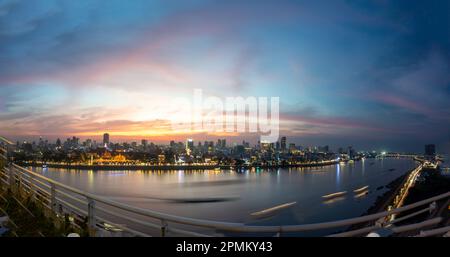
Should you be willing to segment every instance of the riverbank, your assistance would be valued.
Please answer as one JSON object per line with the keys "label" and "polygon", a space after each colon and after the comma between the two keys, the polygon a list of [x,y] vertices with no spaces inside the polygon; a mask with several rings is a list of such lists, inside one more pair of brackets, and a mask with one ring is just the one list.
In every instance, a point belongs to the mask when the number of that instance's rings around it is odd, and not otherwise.
{"label": "riverbank", "polygon": [[383,195],[379,196],[375,202],[363,215],[368,215],[384,211],[386,211],[388,207],[393,201],[395,197],[398,193],[401,188],[401,187],[406,181],[410,173],[407,173],[396,179],[384,187],[389,189]]}
{"label": "riverbank", "polygon": [[[436,170],[423,170],[419,180],[417,180],[415,186],[411,188],[404,202],[405,205],[411,204],[434,196],[446,193],[450,191],[450,178],[441,174]],[[439,216],[443,218],[442,225],[450,225],[450,199],[445,199],[436,202],[436,210],[432,213],[427,212],[398,223],[399,225],[413,223],[421,221],[427,218],[430,218],[435,216]],[[421,206],[407,211],[398,216],[400,218],[409,214],[418,211],[425,206]]]}
{"label": "riverbank", "polygon": [[[266,169],[290,168],[303,167],[317,167],[324,166],[335,165],[339,163],[338,161],[330,161],[326,162],[306,163],[295,164],[279,165],[242,165],[238,166],[234,165],[98,165],[76,164],[60,164],[48,163],[45,167],[54,168],[72,169],[83,170],[210,170],[214,169],[229,170],[246,170],[255,168]],[[17,163],[18,165],[27,167],[42,167],[42,164],[32,163]]]}
{"label": "riverbank", "polygon": [[[381,190],[385,188],[389,189],[385,193],[377,197],[373,205],[365,212],[361,216],[373,214],[381,212],[386,211],[389,205],[393,202],[395,197],[398,193],[402,186],[406,182],[411,172],[411,170],[403,175],[386,185],[387,186],[377,188],[376,190]],[[348,231],[366,227],[374,222],[366,222],[364,223],[358,224],[350,226],[346,231]]]}

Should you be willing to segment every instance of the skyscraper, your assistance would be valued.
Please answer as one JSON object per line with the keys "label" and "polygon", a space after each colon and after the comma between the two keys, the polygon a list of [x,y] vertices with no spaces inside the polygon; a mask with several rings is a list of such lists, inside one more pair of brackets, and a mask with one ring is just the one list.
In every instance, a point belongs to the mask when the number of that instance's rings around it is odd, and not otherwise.
{"label": "skyscraper", "polygon": [[222,143],[221,147],[224,148],[226,147],[226,139],[222,139]]}
{"label": "skyscraper", "polygon": [[217,146],[216,144],[217,148],[225,148],[226,146],[226,139],[218,139],[217,144]]}
{"label": "skyscraper", "polygon": [[186,152],[189,156],[190,155],[194,147],[194,143],[193,139],[187,139],[186,144]]}
{"label": "skyscraper", "polygon": [[282,137],[281,140],[281,150],[284,151],[286,150],[286,137]]}
{"label": "skyscraper", "polygon": [[110,135],[108,133],[104,133],[103,138],[103,143],[105,146],[109,144],[110,142]]}
{"label": "skyscraper", "polygon": [[348,148],[348,152],[347,152],[350,159],[354,159],[353,158],[355,155],[355,151],[352,146],[349,146]]}

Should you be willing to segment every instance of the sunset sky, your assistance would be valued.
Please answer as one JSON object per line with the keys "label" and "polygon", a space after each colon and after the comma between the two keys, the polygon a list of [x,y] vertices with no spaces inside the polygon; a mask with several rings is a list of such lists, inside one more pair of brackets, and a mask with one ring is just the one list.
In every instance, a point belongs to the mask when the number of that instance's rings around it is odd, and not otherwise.
{"label": "sunset sky", "polygon": [[[304,145],[354,146],[358,149],[384,149],[404,151],[422,151],[424,143],[436,143],[440,151],[450,152],[450,1],[444,1],[213,1],[121,1],[66,1],[0,0],[0,134],[16,140],[41,136],[50,138],[75,136],[99,138],[102,133],[109,132],[113,140],[138,140],[142,138],[157,142],[192,137],[201,141],[218,136],[205,133],[188,134],[170,130],[170,123],[174,110],[169,101],[176,96],[192,96],[195,87],[212,96],[255,96],[280,97],[281,134],[288,137],[288,141]],[[230,141],[255,140],[255,135],[235,134],[226,135]]]}

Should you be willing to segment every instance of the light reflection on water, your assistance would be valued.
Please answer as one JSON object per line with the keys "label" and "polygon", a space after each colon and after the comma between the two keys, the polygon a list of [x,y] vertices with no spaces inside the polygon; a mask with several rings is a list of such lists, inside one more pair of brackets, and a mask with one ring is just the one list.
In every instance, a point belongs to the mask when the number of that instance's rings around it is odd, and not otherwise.
{"label": "light reflection on water", "polygon": [[[377,196],[385,192],[385,188],[377,190],[380,186],[384,186],[415,166],[414,161],[403,159],[388,159],[382,160],[369,159],[351,164],[321,167],[248,171],[160,171],[90,171],[55,169],[49,168],[45,171],[39,168],[34,169],[50,178],[86,191],[111,198],[111,199],[140,207],[183,216],[221,221],[240,222],[251,224],[271,225],[312,223],[359,216],[373,204]],[[262,210],[290,202],[297,203],[267,219],[259,220],[252,218],[250,214]],[[322,195],[346,190],[347,194],[339,198],[323,201]],[[369,185],[369,194],[356,196],[353,190]]]}
{"label": "light reflection on water", "polygon": [[340,183],[340,164],[334,166],[336,166],[336,181],[337,187]]}

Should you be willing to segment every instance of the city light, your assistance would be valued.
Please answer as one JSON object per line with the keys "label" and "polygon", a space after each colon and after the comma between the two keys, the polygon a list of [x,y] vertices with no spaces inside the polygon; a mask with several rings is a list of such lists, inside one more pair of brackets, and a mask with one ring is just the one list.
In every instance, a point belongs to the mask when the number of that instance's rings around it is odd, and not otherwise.
{"label": "city light", "polygon": [[[248,256],[281,255],[282,249],[296,255],[319,254],[326,249],[338,252],[376,255],[378,250],[393,254],[388,248],[389,239],[356,251],[359,242],[339,240],[337,247],[332,245],[337,237],[450,237],[450,100],[450,40],[449,19],[450,1],[388,0],[288,1],[197,1],[102,1],[98,0],[58,1],[0,0],[0,238],[40,237],[37,247],[11,239],[5,243],[4,252],[37,249],[46,254],[98,255],[109,249],[126,256],[134,252],[154,255],[158,252],[178,256]],[[45,245],[52,237],[130,237],[132,242],[110,244],[105,240],[89,240],[89,249],[81,245],[87,240],[61,240]],[[402,246],[399,239],[393,245],[407,257],[406,249],[445,249],[443,244],[428,248],[419,243]],[[304,237],[329,237],[310,251]],[[133,242],[142,242],[144,249],[137,249]],[[8,242],[19,242],[17,248]]]}

